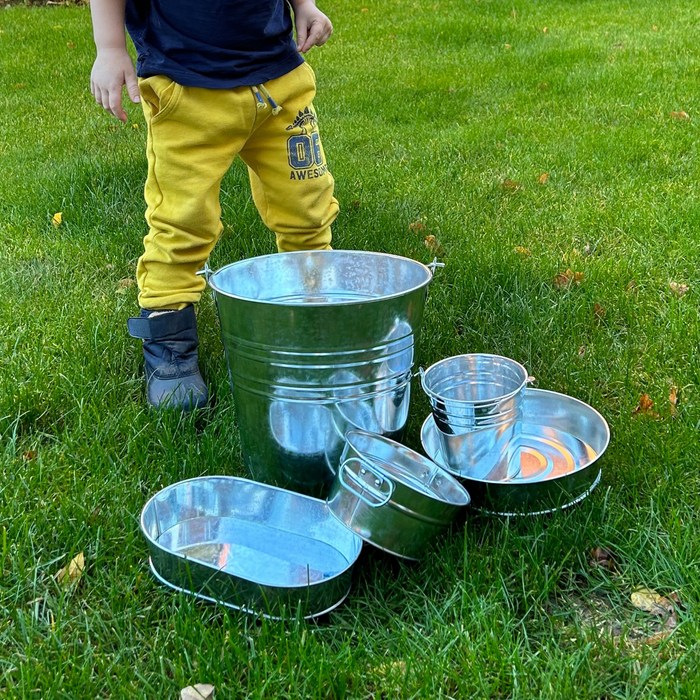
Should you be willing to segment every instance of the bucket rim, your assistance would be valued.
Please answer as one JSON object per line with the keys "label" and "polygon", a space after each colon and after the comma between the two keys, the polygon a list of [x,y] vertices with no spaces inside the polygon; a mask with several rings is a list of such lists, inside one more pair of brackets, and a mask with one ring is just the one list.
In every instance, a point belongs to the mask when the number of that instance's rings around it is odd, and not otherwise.
{"label": "bucket rim", "polygon": [[[481,407],[491,405],[495,406],[512,398],[525,389],[529,382],[530,376],[525,366],[513,359],[508,357],[492,353],[466,353],[445,358],[433,364],[426,369],[420,372],[421,382],[421,386],[431,401],[438,401],[443,402],[447,400],[455,404],[461,404]],[[525,378],[516,389],[500,396],[494,399],[483,399],[472,401],[467,401],[456,399],[445,399],[445,397],[428,387],[426,377],[430,371],[450,361],[464,357],[474,357],[495,358],[506,361],[515,365],[524,373]]]}
{"label": "bucket rim", "polygon": [[[432,281],[433,272],[427,265],[411,258],[389,253],[370,251],[336,249],[334,250],[301,251],[282,252],[244,258],[226,265],[216,270],[208,277],[207,282],[216,293],[231,299],[253,303],[286,307],[297,307],[304,306],[321,307],[346,306],[379,302],[400,297],[416,291],[426,286]],[[425,281],[408,289],[374,298],[327,301],[306,301],[302,303],[291,303],[284,301],[251,298],[223,290],[215,284],[215,279],[218,274],[230,268],[250,262],[250,261],[282,256],[305,256],[332,255],[336,253],[341,253],[359,256],[377,256],[405,261],[423,268],[427,276]]]}

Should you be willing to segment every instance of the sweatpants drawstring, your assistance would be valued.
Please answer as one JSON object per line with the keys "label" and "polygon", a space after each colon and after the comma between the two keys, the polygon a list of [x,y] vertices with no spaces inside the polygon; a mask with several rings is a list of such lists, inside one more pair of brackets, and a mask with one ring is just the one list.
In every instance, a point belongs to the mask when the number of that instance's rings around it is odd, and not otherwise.
{"label": "sweatpants drawstring", "polygon": [[257,109],[264,109],[266,106],[262,96],[264,96],[272,110],[272,114],[275,115],[281,111],[282,107],[277,104],[263,84],[250,86],[257,102]]}
{"label": "sweatpants drawstring", "polygon": [[257,86],[251,86],[251,90],[253,94],[256,99],[256,106],[258,110],[263,110],[266,106],[264,101]]}

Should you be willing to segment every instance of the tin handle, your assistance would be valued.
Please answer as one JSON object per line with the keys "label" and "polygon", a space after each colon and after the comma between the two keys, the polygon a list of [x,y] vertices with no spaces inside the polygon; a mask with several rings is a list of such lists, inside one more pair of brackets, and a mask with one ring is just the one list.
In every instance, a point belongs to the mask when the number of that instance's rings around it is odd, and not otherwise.
{"label": "tin handle", "polygon": [[[357,498],[372,508],[380,507],[385,505],[390,501],[394,491],[395,486],[392,480],[376,471],[371,464],[364,460],[354,457],[350,457],[342,463],[339,470],[338,478],[342,486],[353,493]],[[360,475],[368,472],[375,477],[374,487],[358,477],[349,467],[353,462],[360,466]],[[346,480],[345,477],[346,471],[355,487],[354,489]],[[377,501],[371,500],[364,495],[364,491],[369,492]],[[379,489],[384,485],[388,486],[388,493]],[[358,486],[363,490],[358,493],[356,489]]]}

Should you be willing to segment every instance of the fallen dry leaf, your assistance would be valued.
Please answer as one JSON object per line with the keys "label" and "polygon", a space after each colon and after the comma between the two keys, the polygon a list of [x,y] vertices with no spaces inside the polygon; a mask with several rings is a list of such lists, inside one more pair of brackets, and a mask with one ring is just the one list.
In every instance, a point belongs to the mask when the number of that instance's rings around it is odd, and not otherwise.
{"label": "fallen dry leaf", "polygon": [[215,686],[209,684],[197,684],[194,686],[189,686],[181,690],[180,700],[209,700],[214,697]]}
{"label": "fallen dry leaf", "polygon": [[635,281],[636,280],[631,280],[627,285],[626,287],[627,291],[636,291],[637,289],[637,285]]}
{"label": "fallen dry leaf", "polygon": [[645,393],[640,398],[638,404],[638,409],[642,412],[646,412],[650,410],[653,406],[653,402],[649,396],[649,395]]}
{"label": "fallen dry leaf", "polygon": [[658,26],[657,25],[653,25],[652,29],[653,31],[657,31],[658,30]]}
{"label": "fallen dry leaf", "polygon": [[600,547],[596,547],[590,551],[589,565],[592,567],[598,567],[607,569],[611,572],[615,572],[619,570],[613,554],[610,550]]}
{"label": "fallen dry leaf", "polygon": [[509,179],[505,179],[501,184],[502,189],[509,191],[517,191],[522,189],[522,184]]}
{"label": "fallen dry leaf", "polygon": [[62,212],[58,212],[53,215],[52,220],[53,225],[56,227],[60,226],[62,222]]}
{"label": "fallen dry leaf", "polygon": [[67,42],[67,48],[72,49],[76,48],[76,44],[72,42]]}
{"label": "fallen dry leaf", "polygon": [[60,569],[55,576],[56,581],[64,588],[68,588],[78,583],[84,571],[85,565],[84,553],[81,552],[73,558],[68,565]]}
{"label": "fallen dry leaf", "polygon": [[361,204],[360,200],[353,200],[351,203],[351,209],[357,209],[359,208]]}
{"label": "fallen dry leaf", "polygon": [[26,83],[17,83],[13,85],[14,89],[22,89],[26,87]]}
{"label": "fallen dry leaf", "polygon": [[672,111],[669,116],[672,119],[680,121],[690,120],[690,117],[688,113],[682,110],[680,111]]}
{"label": "fallen dry leaf", "polygon": [[506,43],[504,46],[506,50],[510,50],[512,48],[510,44]]}
{"label": "fallen dry leaf", "polygon": [[633,411],[633,414],[640,415],[646,415],[658,420],[660,416],[657,412],[653,410],[654,403],[647,393],[641,395],[638,404]]}
{"label": "fallen dry leaf", "polygon": [[367,12],[369,11],[368,8],[361,8],[362,13],[363,12]]}
{"label": "fallen dry leaf", "polygon": [[605,318],[606,314],[606,310],[603,306],[598,303],[596,303],[594,307],[594,316],[596,320],[601,320]]}
{"label": "fallen dry leaf", "polygon": [[574,285],[579,286],[585,279],[584,273],[571,271],[573,270],[567,268],[567,271],[563,273],[558,273],[553,280],[553,284],[557,289],[567,288],[573,284]]}
{"label": "fallen dry leaf", "polygon": [[579,346],[578,351],[578,356],[580,357],[584,357],[586,351],[586,347],[582,345],[583,346]]}
{"label": "fallen dry leaf", "polygon": [[678,397],[677,393],[678,389],[675,385],[672,385],[670,390],[669,397],[669,401],[671,405],[671,415],[674,416],[677,414]]}
{"label": "fallen dry leaf", "polygon": [[523,256],[524,257],[529,257],[533,254],[531,252],[528,248],[521,246],[516,246],[514,249],[515,252]]}
{"label": "fallen dry leaf", "polygon": [[429,251],[435,255],[440,256],[444,256],[444,251],[434,235],[427,235],[424,240],[424,244]]}
{"label": "fallen dry leaf", "polygon": [[26,461],[32,461],[36,459],[38,455],[37,451],[35,450],[29,450],[23,453],[23,459]]}
{"label": "fallen dry leaf", "polygon": [[547,33],[548,31],[548,27],[543,27],[543,33]]}
{"label": "fallen dry leaf", "polygon": [[539,184],[543,185],[547,183],[549,177],[548,173],[543,173],[543,174],[539,176],[537,180],[538,184]]}
{"label": "fallen dry leaf", "polygon": [[426,231],[428,230],[426,225],[419,221],[417,221],[409,224],[409,228],[411,231],[418,232]]}
{"label": "fallen dry leaf", "polygon": [[669,286],[672,292],[675,296],[680,297],[684,295],[689,289],[689,285],[672,281],[670,281]]}
{"label": "fallen dry leaf", "polygon": [[657,616],[665,618],[674,614],[675,610],[674,604],[667,598],[661,595],[654,590],[644,587],[639,587],[631,595],[631,601],[634,606],[639,609],[648,612]]}
{"label": "fallen dry leaf", "polygon": [[119,287],[122,289],[128,289],[132,287],[135,283],[135,280],[131,278],[124,278],[119,281]]}
{"label": "fallen dry leaf", "polygon": [[677,393],[678,389],[676,385],[672,385],[670,390],[669,399],[670,403],[675,407],[678,403],[678,398]]}

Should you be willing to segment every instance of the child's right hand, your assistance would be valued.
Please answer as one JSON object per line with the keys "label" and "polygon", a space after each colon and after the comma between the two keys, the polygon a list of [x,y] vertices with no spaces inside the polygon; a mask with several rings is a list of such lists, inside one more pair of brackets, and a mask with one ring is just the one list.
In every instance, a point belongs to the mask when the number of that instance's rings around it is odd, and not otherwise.
{"label": "child's right hand", "polygon": [[137,103],[141,101],[134,65],[126,49],[104,49],[99,50],[92,69],[90,83],[92,93],[98,104],[123,122],[127,122],[127,115],[122,106],[122,89],[125,84],[132,103]]}

